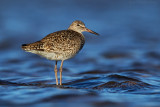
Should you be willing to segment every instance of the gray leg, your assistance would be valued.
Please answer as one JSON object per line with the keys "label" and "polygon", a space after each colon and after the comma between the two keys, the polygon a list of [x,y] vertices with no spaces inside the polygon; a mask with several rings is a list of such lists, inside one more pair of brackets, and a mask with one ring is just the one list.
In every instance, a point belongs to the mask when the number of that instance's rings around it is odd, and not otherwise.
{"label": "gray leg", "polygon": [[61,61],[60,72],[60,85],[62,85],[62,76],[63,64],[63,60]]}
{"label": "gray leg", "polygon": [[58,73],[57,66],[57,62],[59,61],[56,61],[54,69],[56,81],[56,85],[58,85],[58,80],[57,71]]}

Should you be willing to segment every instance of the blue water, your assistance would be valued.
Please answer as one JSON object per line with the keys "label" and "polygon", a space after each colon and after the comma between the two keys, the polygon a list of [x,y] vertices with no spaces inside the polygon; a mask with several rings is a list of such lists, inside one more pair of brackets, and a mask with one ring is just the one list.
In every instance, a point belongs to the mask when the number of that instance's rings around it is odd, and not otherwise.
{"label": "blue water", "polygon": [[[76,107],[136,107],[159,107],[160,103],[160,40],[160,1],[156,0],[86,0],[1,0],[0,3],[0,97],[0,106],[26,106],[45,107],[54,106],[61,107],[65,106]],[[60,30],[67,29],[74,20],[80,20],[84,22],[88,28],[100,34],[100,37],[86,32],[84,32],[86,43],[81,52],[73,58],[64,62],[63,79],[63,86],[55,86],[54,67],[54,61],[49,61],[46,59],[33,54],[24,52],[21,48],[21,44],[34,42],[41,39],[48,34]],[[59,61],[58,66],[61,65]]]}

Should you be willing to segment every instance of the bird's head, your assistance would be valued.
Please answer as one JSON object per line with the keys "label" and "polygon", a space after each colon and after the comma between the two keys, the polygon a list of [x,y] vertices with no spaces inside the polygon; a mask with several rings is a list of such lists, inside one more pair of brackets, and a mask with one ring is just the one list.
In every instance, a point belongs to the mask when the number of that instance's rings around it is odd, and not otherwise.
{"label": "bird's head", "polygon": [[85,27],[85,24],[81,21],[77,20],[73,22],[72,23],[69,27],[68,29],[71,30],[73,30],[80,33],[84,32],[84,31],[92,33],[96,35],[100,35],[99,34]]}

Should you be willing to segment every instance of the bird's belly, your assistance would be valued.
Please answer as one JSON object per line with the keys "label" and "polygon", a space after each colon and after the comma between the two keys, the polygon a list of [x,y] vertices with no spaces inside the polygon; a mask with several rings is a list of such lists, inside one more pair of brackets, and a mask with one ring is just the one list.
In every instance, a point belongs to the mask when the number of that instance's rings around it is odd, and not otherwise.
{"label": "bird's belly", "polygon": [[71,51],[65,52],[67,51],[63,52],[64,51],[58,52],[51,52],[41,51],[37,51],[33,50],[31,51],[27,51],[35,54],[37,54],[50,60],[65,60],[71,58],[76,55],[77,51]]}

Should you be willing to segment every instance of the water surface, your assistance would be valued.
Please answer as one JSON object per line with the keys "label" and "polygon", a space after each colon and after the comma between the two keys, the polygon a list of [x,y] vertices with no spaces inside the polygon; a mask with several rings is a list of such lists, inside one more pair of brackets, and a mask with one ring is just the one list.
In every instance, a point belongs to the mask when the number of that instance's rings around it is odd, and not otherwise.
{"label": "water surface", "polygon": [[[0,3],[0,79],[0,105],[3,106],[51,106],[90,107],[110,106],[113,107],[132,107],[137,106],[142,107],[158,107],[160,104],[160,50],[159,46],[160,40],[160,10],[160,2],[156,0],[136,0],[132,1],[128,0],[97,0],[93,1],[89,0],[83,0],[79,1],[71,0],[66,1],[64,0],[16,0],[1,0]],[[81,20],[85,23],[87,27],[99,33],[102,36],[96,36],[85,32],[86,44],[80,53],[75,57],[64,62],[63,79],[63,86],[55,86],[54,69],[54,61],[49,61],[43,58],[33,54],[24,52],[21,48],[21,44],[34,42],[41,39],[48,34],[60,30],[67,29],[68,27],[74,20]]]}

